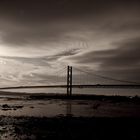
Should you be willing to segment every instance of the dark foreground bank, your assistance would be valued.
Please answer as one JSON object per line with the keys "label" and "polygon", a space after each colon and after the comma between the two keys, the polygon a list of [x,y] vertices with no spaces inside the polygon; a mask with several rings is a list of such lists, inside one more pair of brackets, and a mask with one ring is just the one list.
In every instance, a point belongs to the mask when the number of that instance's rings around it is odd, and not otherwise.
{"label": "dark foreground bank", "polygon": [[81,139],[91,139],[95,140],[102,139],[119,140],[121,139],[126,140],[130,139],[131,140],[139,140],[140,138],[140,132],[139,128],[140,124],[140,118],[93,118],[71,117],[66,117],[60,116],[52,118],[48,118],[44,117],[43,118],[33,117],[7,117],[1,116],[0,119],[0,139],[3,140],[7,139],[18,140],[38,140],[45,139],[43,140],[54,139],[76,140]]}

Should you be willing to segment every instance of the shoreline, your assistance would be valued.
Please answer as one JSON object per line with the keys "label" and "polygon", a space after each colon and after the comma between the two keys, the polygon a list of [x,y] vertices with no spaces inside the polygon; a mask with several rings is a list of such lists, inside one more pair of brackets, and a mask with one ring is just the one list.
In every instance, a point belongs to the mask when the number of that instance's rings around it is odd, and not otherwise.
{"label": "shoreline", "polygon": [[140,101],[140,96],[137,95],[133,96],[116,95],[105,95],[89,94],[72,94],[72,96],[67,96],[67,94],[65,93],[28,93],[24,92],[18,93],[20,92],[14,92],[0,91],[0,96],[3,96],[1,97],[0,98],[2,98],[4,96],[17,96],[21,97],[22,96],[27,98],[25,99],[48,99],[46,98],[55,99],[63,99],[78,100],[76,99],[80,100],[78,99],[85,100],[102,100],[106,99],[125,101],[135,100]]}
{"label": "shoreline", "polygon": [[[35,140],[58,139],[64,140],[89,139],[101,140],[105,139],[114,140],[122,139],[139,140],[140,138],[139,128],[140,124],[140,97],[138,96],[131,97],[125,96],[115,96],[93,95],[79,95],[67,96],[63,94],[28,94],[18,95],[18,96],[22,96],[18,99],[17,97],[18,93],[14,93],[15,97],[12,96],[11,93],[7,93],[7,97],[1,97],[0,112],[1,110],[0,119],[0,140]],[[45,112],[46,112],[45,116],[34,116]],[[54,114],[50,115],[54,110]]]}

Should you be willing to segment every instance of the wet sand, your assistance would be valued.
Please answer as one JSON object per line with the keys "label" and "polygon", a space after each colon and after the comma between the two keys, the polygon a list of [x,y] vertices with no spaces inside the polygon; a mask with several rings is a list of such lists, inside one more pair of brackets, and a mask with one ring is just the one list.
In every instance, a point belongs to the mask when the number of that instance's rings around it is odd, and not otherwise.
{"label": "wet sand", "polygon": [[22,96],[9,96],[1,97],[0,100],[0,115],[8,116],[12,116],[14,117],[18,116],[39,117],[51,117],[64,116],[83,117],[140,117],[140,98],[136,97],[131,98],[133,97],[113,96],[84,96],[78,95],[70,97],[69,97],[62,95],[53,96],[47,95],[26,95]]}

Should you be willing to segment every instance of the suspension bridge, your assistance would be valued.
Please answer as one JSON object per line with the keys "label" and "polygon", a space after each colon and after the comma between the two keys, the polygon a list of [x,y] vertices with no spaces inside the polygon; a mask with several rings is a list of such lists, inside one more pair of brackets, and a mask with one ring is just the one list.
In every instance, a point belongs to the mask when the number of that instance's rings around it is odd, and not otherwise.
{"label": "suspension bridge", "polygon": [[75,88],[109,88],[130,89],[140,89],[140,83],[139,83],[132,81],[122,80],[106,76],[95,74],[97,73],[85,71],[75,67],[69,66],[68,66],[56,72],[55,73],[55,74],[51,76],[46,78],[46,85],[39,85],[31,86],[33,85],[25,86],[27,85],[22,86],[8,87],[4,87],[0,88],[0,90],[13,89],[18,89],[41,88],[66,88],[67,90],[67,95],[70,96],[72,95],[72,89]]}

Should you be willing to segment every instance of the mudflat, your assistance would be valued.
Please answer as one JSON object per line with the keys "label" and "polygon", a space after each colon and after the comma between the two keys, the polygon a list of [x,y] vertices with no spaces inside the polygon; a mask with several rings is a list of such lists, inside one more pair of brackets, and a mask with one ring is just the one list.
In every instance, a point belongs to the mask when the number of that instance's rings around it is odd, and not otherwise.
{"label": "mudflat", "polygon": [[140,98],[136,96],[136,97],[107,96],[77,96],[68,98],[64,96],[37,95],[19,96],[4,96],[0,98],[0,140],[38,140],[45,139],[43,140],[54,139],[66,139],[70,140],[83,139],[96,139],[94,140],[105,139],[116,140],[121,139],[140,140],[140,133],[139,129],[140,123]]}

